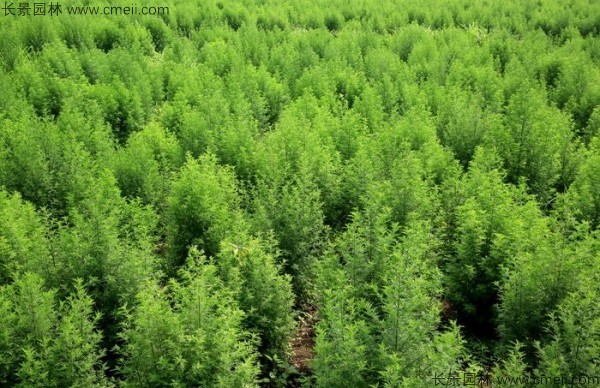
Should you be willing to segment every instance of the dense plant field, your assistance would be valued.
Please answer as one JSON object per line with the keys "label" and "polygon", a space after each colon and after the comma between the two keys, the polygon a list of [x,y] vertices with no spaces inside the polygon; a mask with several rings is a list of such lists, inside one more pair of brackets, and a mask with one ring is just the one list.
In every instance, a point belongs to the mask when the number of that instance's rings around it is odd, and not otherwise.
{"label": "dense plant field", "polygon": [[532,386],[543,380],[550,386],[600,383],[600,12],[596,0],[501,1],[469,0],[168,1],[161,15],[69,15],[64,4],[61,15],[0,16],[0,386],[44,387],[89,386],[176,387],[316,386],[321,387],[424,387],[454,385]]}

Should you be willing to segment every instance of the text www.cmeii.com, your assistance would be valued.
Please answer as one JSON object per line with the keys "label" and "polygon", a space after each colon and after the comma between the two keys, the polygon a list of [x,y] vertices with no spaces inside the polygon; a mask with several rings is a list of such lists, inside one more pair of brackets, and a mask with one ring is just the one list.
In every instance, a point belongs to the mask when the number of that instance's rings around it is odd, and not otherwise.
{"label": "text www.cmeii.com", "polygon": [[5,16],[56,16],[64,14],[73,15],[165,15],[169,15],[169,7],[165,6],[142,6],[138,5],[122,6],[64,6],[57,2],[51,2],[47,3],[41,2],[30,3],[24,2],[15,3],[9,2],[4,2],[2,8],[2,14]]}

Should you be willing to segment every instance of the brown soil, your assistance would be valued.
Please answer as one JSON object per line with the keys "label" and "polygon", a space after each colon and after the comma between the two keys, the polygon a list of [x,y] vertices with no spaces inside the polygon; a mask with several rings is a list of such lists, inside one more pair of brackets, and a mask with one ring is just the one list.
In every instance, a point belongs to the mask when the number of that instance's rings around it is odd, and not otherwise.
{"label": "brown soil", "polygon": [[457,319],[457,314],[456,312],[448,300],[444,299],[442,301],[442,316],[446,321],[455,320]]}
{"label": "brown soil", "polygon": [[313,306],[309,306],[301,315],[299,321],[299,328],[291,343],[292,350],[291,361],[292,365],[302,374],[310,374],[312,370],[310,365],[313,358],[314,336],[314,325],[316,322],[316,308]]}

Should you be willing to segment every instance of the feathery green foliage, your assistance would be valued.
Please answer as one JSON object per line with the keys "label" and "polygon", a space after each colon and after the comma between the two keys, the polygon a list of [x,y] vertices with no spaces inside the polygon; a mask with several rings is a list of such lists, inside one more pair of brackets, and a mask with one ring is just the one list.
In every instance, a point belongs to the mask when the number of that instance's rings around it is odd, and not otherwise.
{"label": "feathery green foliage", "polygon": [[47,4],[42,16],[39,4],[7,2],[0,13],[0,386],[216,386],[421,387],[474,384],[530,386],[541,380],[593,378],[599,364],[597,271],[600,255],[600,2],[592,0],[491,2],[483,0],[316,1],[226,0],[125,4],[96,0],[79,4]]}

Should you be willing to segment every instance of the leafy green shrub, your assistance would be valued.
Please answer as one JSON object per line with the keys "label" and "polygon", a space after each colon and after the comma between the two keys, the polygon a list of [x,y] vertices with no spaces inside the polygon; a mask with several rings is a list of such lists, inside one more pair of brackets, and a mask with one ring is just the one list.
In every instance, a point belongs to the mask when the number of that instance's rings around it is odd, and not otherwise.
{"label": "leafy green shrub", "polygon": [[0,280],[0,284],[7,284],[16,275],[23,272],[37,273],[45,279],[52,279],[55,269],[49,259],[49,248],[46,229],[43,218],[38,215],[31,203],[24,202],[18,193],[10,195],[3,189],[0,193],[0,265],[2,269],[2,276]]}
{"label": "leafy green shrub", "polygon": [[243,225],[239,208],[239,201],[235,176],[229,167],[218,166],[214,155],[206,154],[195,160],[189,156],[171,186],[170,193],[167,200],[168,206],[166,210],[168,238],[172,269],[182,264],[191,246],[196,246],[203,251],[210,257],[215,256],[219,251],[220,242]]}
{"label": "leafy green shrub", "polygon": [[571,293],[561,302],[556,311],[552,316],[548,326],[551,340],[546,343],[535,343],[541,360],[535,374],[542,376],[551,376],[558,375],[563,376],[567,379],[576,379],[587,376],[594,376],[598,371],[597,359],[599,348],[597,334],[599,327],[597,300],[598,294],[597,281],[587,271],[582,278],[582,284],[577,290]]}
{"label": "leafy green shrub", "polygon": [[178,142],[174,135],[166,131],[156,124],[150,124],[142,130],[132,135],[128,139],[126,147],[118,151],[114,158],[114,172],[122,194],[129,197],[139,197],[146,203],[154,205],[158,209],[164,207],[164,201],[169,191],[169,178],[183,163],[183,155]]}
{"label": "leafy green shrub", "polygon": [[117,47],[121,34],[117,25],[111,20],[107,19],[103,19],[101,23],[98,23],[93,31],[94,40],[96,47],[106,53],[113,49]]}
{"label": "leafy green shrub", "polygon": [[89,292],[99,308],[105,315],[105,319],[112,319],[115,311],[122,303],[131,303],[147,279],[155,276],[159,268],[154,252],[154,235],[157,219],[154,211],[135,202],[128,202],[121,197],[114,178],[108,171],[104,171],[77,197],[72,197],[67,220],[56,222],[52,245],[52,253],[61,270],[57,277],[61,281],[79,278],[86,279],[89,285]]}
{"label": "leafy green shrub", "polygon": [[564,199],[566,206],[570,207],[579,219],[589,222],[594,229],[600,227],[600,188],[597,177],[600,172],[598,171],[600,164],[600,155],[598,151],[600,148],[600,142],[596,138],[590,146],[590,150],[586,152],[581,167],[578,172],[573,183],[565,195]]}
{"label": "leafy green shrub", "polygon": [[38,276],[28,273],[16,278],[13,284],[0,287],[0,309],[2,326],[0,340],[0,380],[3,384],[40,387],[45,386],[57,387],[62,385],[111,386],[104,373],[103,352],[100,348],[102,336],[97,329],[99,316],[93,312],[93,301],[86,293],[80,281],[76,282],[74,292],[63,301],[56,303],[56,290],[45,290],[43,280]]}
{"label": "leafy green shrub", "polygon": [[155,51],[162,53],[166,47],[170,42],[172,38],[171,36],[172,34],[168,27],[165,24],[163,20],[158,18],[153,17],[149,17],[144,20],[144,24],[146,28],[150,34]]}
{"label": "leafy green shrub", "polygon": [[124,357],[120,370],[125,375],[125,386],[160,386],[166,381],[182,385],[225,386],[255,386],[258,372],[253,342],[242,328],[243,313],[239,308],[230,292],[219,279],[215,265],[210,263],[196,250],[191,250],[186,267],[180,271],[180,281],[172,280],[166,289],[150,281],[138,295],[134,311],[127,311],[125,323],[121,336],[124,342],[121,351]]}
{"label": "leafy green shrub", "polygon": [[67,47],[77,49],[89,49],[95,47],[94,37],[89,27],[89,22],[77,16],[73,16],[69,17],[65,15],[61,18],[61,27],[59,31],[59,35],[62,41],[64,41]]}
{"label": "leafy green shrub", "polygon": [[257,335],[260,340],[258,348],[260,354],[283,358],[287,356],[292,332],[295,327],[293,307],[295,298],[291,286],[291,279],[289,275],[284,275],[281,267],[277,262],[278,258],[273,251],[273,242],[256,239],[241,235],[237,235],[222,241],[221,250],[216,260],[219,271],[228,288],[232,290],[240,307],[245,313],[243,322],[246,329]]}
{"label": "leafy green shrub", "polygon": [[312,175],[304,167],[294,181],[275,186],[259,180],[252,207],[253,212],[251,222],[252,229],[258,232],[267,234],[272,232],[277,239],[284,263],[285,272],[293,276],[294,291],[300,301],[304,301],[310,298],[313,290],[314,263],[322,247],[326,231],[319,192],[312,181]]}

